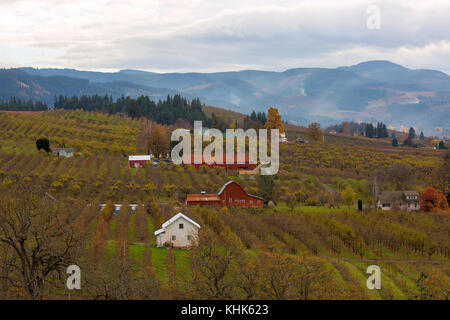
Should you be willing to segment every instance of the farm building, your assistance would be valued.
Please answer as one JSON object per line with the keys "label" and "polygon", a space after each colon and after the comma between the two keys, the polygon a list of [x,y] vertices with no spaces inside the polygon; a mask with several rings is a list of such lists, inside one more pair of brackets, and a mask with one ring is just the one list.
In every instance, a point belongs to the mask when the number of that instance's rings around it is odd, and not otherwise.
{"label": "farm building", "polygon": [[56,156],[69,158],[74,156],[74,149],[72,148],[53,148],[52,151],[53,155]]}
{"label": "farm building", "polygon": [[186,203],[190,205],[218,205],[222,202],[221,201],[220,197],[216,194],[207,194],[202,192],[201,194],[187,194],[186,197]]}
{"label": "farm building", "polygon": [[415,211],[419,210],[420,196],[417,191],[383,191],[380,195],[377,204],[377,208],[384,210],[390,210],[396,208],[400,210]]}
{"label": "farm building", "polygon": [[194,163],[194,155],[191,155],[190,158],[186,156],[183,156],[183,167],[187,166],[192,165],[198,170],[201,166],[216,167],[223,167],[228,171],[251,170],[255,169],[256,163],[250,155],[246,154],[244,158],[245,159],[242,163],[238,163],[238,155],[235,154],[233,163],[226,163],[226,156],[224,153],[222,163],[217,163],[213,162],[214,159],[209,157],[203,156],[201,163]]}
{"label": "farm building", "polygon": [[198,230],[201,228],[200,225],[180,212],[167,221],[162,224],[162,228],[154,232],[156,237],[157,247],[167,247],[169,246],[175,248],[187,248],[192,247],[196,245],[198,241]]}
{"label": "farm building", "polygon": [[151,158],[151,155],[130,155],[128,161],[130,167],[135,168],[143,168],[146,164],[150,162]]}
{"label": "farm building", "polygon": [[198,194],[187,194],[185,199],[180,199],[182,203],[185,203],[189,205],[214,205],[231,206],[254,207],[261,207],[265,204],[263,198],[254,195],[248,194],[245,191],[237,182],[233,181],[228,181],[217,194],[208,194],[204,193]]}

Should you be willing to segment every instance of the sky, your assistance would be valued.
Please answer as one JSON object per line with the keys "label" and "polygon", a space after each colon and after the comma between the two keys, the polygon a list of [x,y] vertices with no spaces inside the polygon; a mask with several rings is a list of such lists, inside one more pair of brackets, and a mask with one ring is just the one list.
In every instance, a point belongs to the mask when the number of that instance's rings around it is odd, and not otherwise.
{"label": "sky", "polygon": [[149,0],[145,1],[87,0],[72,1],[56,0],[23,1],[19,0],[0,0],[0,68],[31,66],[36,67],[72,68],[84,70],[115,71],[122,69],[135,69],[158,72],[209,72],[251,69],[281,71],[291,68],[304,67],[333,67],[356,64],[368,60],[388,60],[413,69],[423,68],[440,70],[450,75],[450,1],[433,0],[381,1],[348,0],[332,1],[313,1],[219,0]]}

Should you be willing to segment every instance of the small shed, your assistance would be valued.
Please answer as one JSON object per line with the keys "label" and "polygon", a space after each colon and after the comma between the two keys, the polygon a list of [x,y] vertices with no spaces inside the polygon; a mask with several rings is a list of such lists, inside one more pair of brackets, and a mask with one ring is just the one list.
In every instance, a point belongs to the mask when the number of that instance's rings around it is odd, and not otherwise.
{"label": "small shed", "polygon": [[74,156],[74,148],[53,148],[52,151],[53,155],[56,156],[69,158]]}
{"label": "small shed", "polygon": [[151,158],[151,155],[130,155],[128,161],[130,167],[133,168],[141,168],[145,167],[146,164],[150,162]]}

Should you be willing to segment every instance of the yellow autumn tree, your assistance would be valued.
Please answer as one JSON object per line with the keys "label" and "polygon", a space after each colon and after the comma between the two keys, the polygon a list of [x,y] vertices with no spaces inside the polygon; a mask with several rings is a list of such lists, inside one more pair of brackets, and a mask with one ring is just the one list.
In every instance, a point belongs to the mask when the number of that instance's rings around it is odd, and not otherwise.
{"label": "yellow autumn tree", "polygon": [[312,142],[320,143],[322,141],[323,133],[319,123],[312,123],[308,126],[307,133],[307,134],[309,138]]}
{"label": "yellow autumn tree", "polygon": [[165,127],[161,125],[155,125],[149,136],[148,141],[148,149],[152,152],[154,156],[159,157],[160,155],[164,156],[168,153],[169,145],[169,141],[167,137],[167,132]]}
{"label": "yellow autumn tree", "polygon": [[280,133],[285,133],[284,128],[281,117],[279,113],[277,108],[270,107],[268,110],[268,115],[267,120],[265,124],[265,129],[279,129]]}

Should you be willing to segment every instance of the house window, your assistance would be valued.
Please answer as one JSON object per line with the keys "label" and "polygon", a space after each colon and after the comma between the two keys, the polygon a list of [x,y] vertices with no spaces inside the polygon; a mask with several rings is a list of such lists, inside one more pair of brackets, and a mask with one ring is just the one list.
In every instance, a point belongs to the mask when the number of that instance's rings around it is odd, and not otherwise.
{"label": "house window", "polygon": [[232,198],[229,198],[229,203],[232,203]]}
{"label": "house window", "polygon": [[171,239],[172,237],[172,241],[175,241],[176,240],[176,236],[174,235],[172,235]]}
{"label": "house window", "polygon": [[382,207],[390,207],[390,204],[388,203],[384,203],[383,202]]}
{"label": "house window", "polygon": [[191,235],[187,235],[187,240],[190,241],[191,239]]}
{"label": "house window", "polygon": [[179,225],[179,229],[183,229],[184,228],[184,224],[180,223]]}
{"label": "house window", "polygon": [[239,202],[244,203],[245,203],[245,200],[242,200]]}
{"label": "house window", "polygon": [[253,204],[253,201],[251,200],[248,202],[251,204]]}

